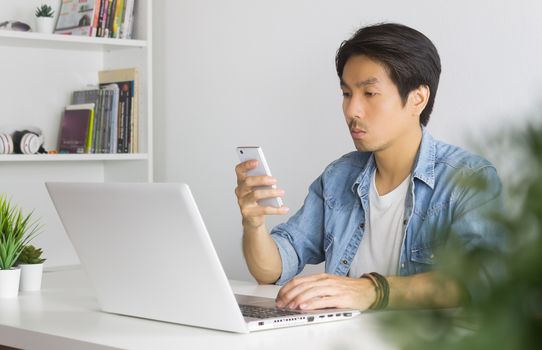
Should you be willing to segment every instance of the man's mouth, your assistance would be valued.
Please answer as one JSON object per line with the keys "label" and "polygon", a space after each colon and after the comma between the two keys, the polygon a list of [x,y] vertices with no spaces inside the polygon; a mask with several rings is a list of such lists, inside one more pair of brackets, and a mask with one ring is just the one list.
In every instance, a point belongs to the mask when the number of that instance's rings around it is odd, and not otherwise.
{"label": "man's mouth", "polygon": [[362,139],[366,133],[366,131],[360,128],[354,127],[355,128],[351,128],[350,131],[353,138],[354,139]]}

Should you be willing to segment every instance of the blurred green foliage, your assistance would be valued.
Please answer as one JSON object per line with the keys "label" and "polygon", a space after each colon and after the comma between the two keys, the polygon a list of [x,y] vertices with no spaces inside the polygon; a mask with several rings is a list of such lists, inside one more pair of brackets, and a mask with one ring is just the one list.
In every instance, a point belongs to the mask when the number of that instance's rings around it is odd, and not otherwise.
{"label": "blurred green foliage", "polygon": [[[505,210],[489,218],[498,222],[503,228],[505,235],[504,252],[481,248],[468,252],[462,252],[451,242],[442,253],[441,269],[465,283],[478,286],[481,291],[479,298],[460,309],[452,310],[430,310],[415,312],[391,312],[382,316],[387,334],[391,333],[396,343],[403,349],[442,349],[542,349],[542,140],[542,123],[531,124],[522,130],[506,131],[485,146],[498,157],[497,168],[510,172],[509,182],[503,181]],[[486,271],[490,265],[492,279],[488,287],[480,277]],[[476,179],[472,179],[470,186],[484,186]]]}
{"label": "blurred green foliage", "polygon": [[42,258],[41,256],[42,252],[42,248],[36,248],[35,246],[31,245],[26,245],[23,249],[17,260],[17,265],[24,264],[42,264],[46,259]]}

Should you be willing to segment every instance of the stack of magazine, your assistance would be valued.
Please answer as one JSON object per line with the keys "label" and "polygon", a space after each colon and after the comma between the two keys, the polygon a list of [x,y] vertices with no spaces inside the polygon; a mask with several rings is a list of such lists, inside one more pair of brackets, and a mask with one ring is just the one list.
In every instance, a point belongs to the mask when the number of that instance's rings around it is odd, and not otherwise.
{"label": "stack of magazine", "polygon": [[72,95],[72,104],[66,107],[64,113],[60,129],[58,148],[60,153],[137,153],[139,148],[138,87],[138,72],[136,68],[129,68],[125,69],[99,71],[99,86],[91,89],[74,91]]}
{"label": "stack of magazine", "polygon": [[134,19],[134,8],[135,0],[62,0],[58,20],[55,29],[55,33],[62,34],[84,36],[103,37],[127,39],[131,39],[132,35]]}

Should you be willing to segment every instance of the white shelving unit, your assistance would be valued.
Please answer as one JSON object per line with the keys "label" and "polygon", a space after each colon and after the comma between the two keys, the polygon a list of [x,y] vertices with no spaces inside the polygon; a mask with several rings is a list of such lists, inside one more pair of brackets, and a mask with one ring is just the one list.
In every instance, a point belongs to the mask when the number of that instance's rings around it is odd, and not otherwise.
{"label": "white shelving unit", "polygon": [[[13,202],[21,206],[26,213],[32,210],[45,226],[44,231],[34,242],[42,248],[50,266],[67,265],[79,263],[47,193],[44,183],[48,181],[97,182],[153,182],[152,129],[152,33],[151,28],[152,0],[136,0],[134,40],[70,36],[29,32],[0,31],[0,75],[2,79],[0,86],[0,127],[38,127],[43,131],[46,150],[56,149],[60,124],[64,107],[69,104],[72,91],[97,85],[99,70],[135,67],[139,68],[139,82],[140,154],[64,154],[38,155],[0,155],[0,192],[12,197]],[[34,27],[33,9],[44,2],[48,3],[58,12],[60,1],[26,0],[1,0],[0,5],[1,21],[10,19],[22,21]]]}

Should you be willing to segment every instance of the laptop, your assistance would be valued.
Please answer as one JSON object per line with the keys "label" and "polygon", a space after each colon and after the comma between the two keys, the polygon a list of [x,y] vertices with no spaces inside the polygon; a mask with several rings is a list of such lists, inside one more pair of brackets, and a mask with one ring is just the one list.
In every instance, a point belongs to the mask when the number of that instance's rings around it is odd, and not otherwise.
{"label": "laptop", "polygon": [[47,182],[46,187],[67,233],[95,290],[100,308],[106,312],[174,323],[241,333],[269,329],[350,319],[360,314],[359,310],[329,309],[304,311],[276,309],[274,299],[234,294],[210,238],[189,187],[185,184],[161,183],[61,183]]}

